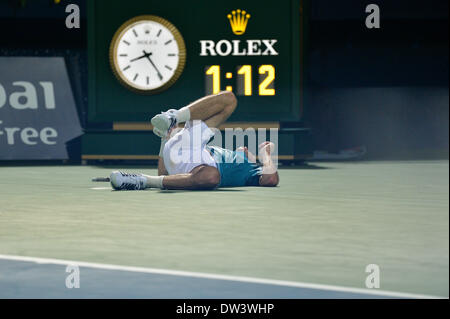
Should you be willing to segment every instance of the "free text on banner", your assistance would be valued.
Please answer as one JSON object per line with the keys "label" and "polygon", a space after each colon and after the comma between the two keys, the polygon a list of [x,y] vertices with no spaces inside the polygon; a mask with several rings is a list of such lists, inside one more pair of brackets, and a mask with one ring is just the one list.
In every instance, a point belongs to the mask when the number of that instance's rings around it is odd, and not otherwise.
{"label": "free text on banner", "polygon": [[82,131],[63,57],[0,57],[0,160],[17,160],[68,159],[66,143],[82,134]]}

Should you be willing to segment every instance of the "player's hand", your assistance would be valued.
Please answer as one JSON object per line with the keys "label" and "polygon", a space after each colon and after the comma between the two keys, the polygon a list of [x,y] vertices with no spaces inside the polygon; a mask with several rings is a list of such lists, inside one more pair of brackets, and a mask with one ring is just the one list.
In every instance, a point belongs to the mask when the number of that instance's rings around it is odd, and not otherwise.
{"label": "player's hand", "polygon": [[252,163],[256,163],[256,156],[251,152],[249,152],[247,147],[238,147],[236,151],[240,152],[244,152],[245,156],[247,157],[249,162]]}
{"label": "player's hand", "polygon": [[271,156],[275,149],[275,147],[274,143],[267,141],[260,144],[258,150],[259,161],[264,165],[272,165],[272,161]]}

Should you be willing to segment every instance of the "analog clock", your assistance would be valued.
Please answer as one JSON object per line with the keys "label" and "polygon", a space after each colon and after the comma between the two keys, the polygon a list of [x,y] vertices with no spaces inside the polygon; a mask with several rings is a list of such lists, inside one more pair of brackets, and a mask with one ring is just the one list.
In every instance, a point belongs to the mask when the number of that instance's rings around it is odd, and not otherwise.
{"label": "analog clock", "polygon": [[184,68],[186,59],[186,52],[184,40],[177,28],[168,21],[160,17],[149,15],[144,15],[136,17],[125,22],[116,32],[112,40],[110,47],[110,61],[113,72],[121,84],[133,91],[146,94],[151,94],[160,92],[168,88],[175,83],[180,76]]}

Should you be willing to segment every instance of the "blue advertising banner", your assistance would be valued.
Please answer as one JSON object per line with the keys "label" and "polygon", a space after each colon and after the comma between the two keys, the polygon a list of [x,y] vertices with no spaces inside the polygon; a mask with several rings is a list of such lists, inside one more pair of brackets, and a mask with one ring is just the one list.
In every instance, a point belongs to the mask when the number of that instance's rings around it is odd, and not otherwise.
{"label": "blue advertising banner", "polygon": [[82,134],[82,130],[80,124],[66,68],[64,59],[60,57],[0,57],[0,160],[18,160],[67,159],[68,155],[65,143]]}

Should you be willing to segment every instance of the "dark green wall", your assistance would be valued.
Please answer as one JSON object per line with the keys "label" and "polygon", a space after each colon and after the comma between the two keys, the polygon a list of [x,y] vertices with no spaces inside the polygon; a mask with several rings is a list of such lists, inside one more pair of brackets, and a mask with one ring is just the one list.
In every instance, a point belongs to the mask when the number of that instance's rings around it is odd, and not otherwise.
{"label": "dark green wall", "polygon": [[[215,1],[197,0],[194,5],[189,1],[143,1],[98,0],[89,2],[88,14],[89,38],[89,111],[88,117],[90,122],[133,121],[145,121],[155,114],[168,108],[177,108],[205,95],[205,65],[220,64],[223,71],[222,90],[227,84],[224,77],[225,72],[235,72],[237,65],[249,64],[253,66],[253,97],[238,96],[239,107],[230,120],[238,121],[253,120],[277,121],[282,120],[294,121],[300,119],[300,77],[301,69],[300,18],[299,1],[290,0],[266,2],[256,1]],[[187,49],[187,60],[185,69],[178,81],[169,89],[161,93],[153,95],[140,95],[130,91],[121,85],[114,76],[109,65],[109,44],[116,30],[128,19],[143,14],[150,14],[163,17],[175,25],[183,35]],[[217,41],[222,39],[231,40],[262,39],[277,39],[278,56],[226,57],[200,57],[200,40],[212,40]],[[272,64],[277,69],[275,82],[276,96],[255,96],[258,86],[257,65]],[[238,8],[247,10],[251,15],[246,33],[240,36],[233,35],[226,15],[232,10]]]}

